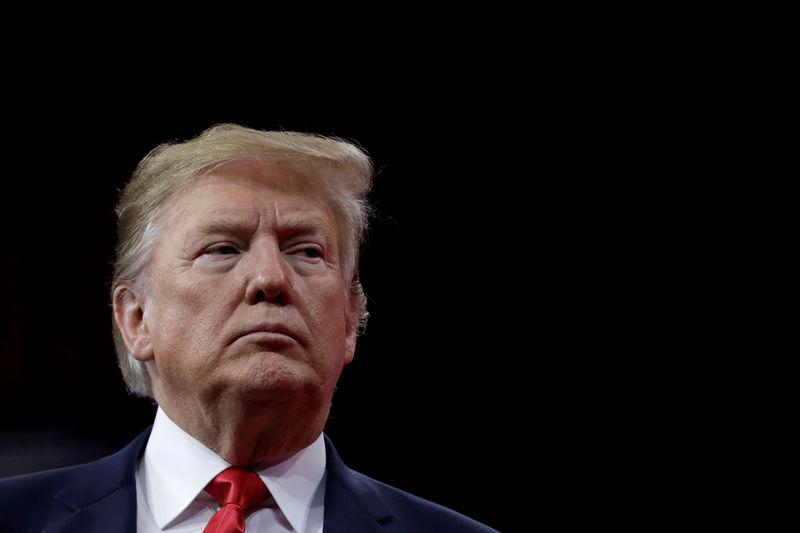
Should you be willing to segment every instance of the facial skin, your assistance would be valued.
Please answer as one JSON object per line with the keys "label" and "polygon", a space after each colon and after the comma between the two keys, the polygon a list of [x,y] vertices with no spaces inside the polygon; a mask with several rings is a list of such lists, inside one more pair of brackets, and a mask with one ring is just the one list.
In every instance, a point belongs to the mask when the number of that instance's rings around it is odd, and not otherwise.
{"label": "facial skin", "polygon": [[250,161],[232,163],[195,182],[167,211],[148,271],[146,287],[120,286],[114,293],[115,316],[132,356],[147,363],[157,403],[173,421],[230,462],[237,465],[277,463],[311,443],[321,434],[341,369],[353,359],[357,322],[356,309],[348,301],[340,264],[336,219],[325,197],[306,177],[282,164]]}

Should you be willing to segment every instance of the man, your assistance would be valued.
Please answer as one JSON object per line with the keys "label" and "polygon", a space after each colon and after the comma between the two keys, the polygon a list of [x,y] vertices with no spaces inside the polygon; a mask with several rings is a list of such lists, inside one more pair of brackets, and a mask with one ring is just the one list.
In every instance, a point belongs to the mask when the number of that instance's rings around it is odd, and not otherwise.
{"label": "man", "polygon": [[114,335],[122,373],[131,392],[156,399],[158,409],[154,425],[120,452],[97,462],[0,481],[0,530],[14,532],[227,532],[231,531],[264,532],[484,532],[493,530],[456,513],[348,470],[323,432],[335,386],[343,367],[353,359],[357,335],[366,318],[365,300],[357,276],[358,250],[370,211],[365,200],[372,178],[371,160],[350,143],[304,134],[257,131],[233,125],[220,125],[185,143],[161,145],[142,160],[125,189],[117,209],[119,236],[112,288]]}

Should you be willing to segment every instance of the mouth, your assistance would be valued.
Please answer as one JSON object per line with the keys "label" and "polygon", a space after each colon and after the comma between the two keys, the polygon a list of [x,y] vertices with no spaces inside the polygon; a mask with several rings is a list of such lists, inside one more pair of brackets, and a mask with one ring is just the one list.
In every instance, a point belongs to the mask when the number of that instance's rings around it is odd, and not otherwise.
{"label": "mouth", "polygon": [[240,338],[260,345],[271,346],[297,344],[302,344],[297,334],[293,332],[291,328],[279,323],[262,323],[252,328],[245,329]]}

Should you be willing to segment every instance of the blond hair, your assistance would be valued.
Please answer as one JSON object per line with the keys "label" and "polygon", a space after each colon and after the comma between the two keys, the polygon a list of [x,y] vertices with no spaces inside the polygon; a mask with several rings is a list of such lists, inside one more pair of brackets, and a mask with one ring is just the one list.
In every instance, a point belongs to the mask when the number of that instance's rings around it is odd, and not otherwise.
{"label": "blond hair", "polygon": [[[362,331],[367,317],[366,300],[358,279],[358,250],[367,227],[370,210],[366,197],[372,184],[373,172],[372,162],[363,150],[352,143],[339,139],[304,133],[277,131],[262,131],[231,124],[218,124],[186,142],[160,144],[141,160],[123,191],[116,209],[118,237],[111,287],[112,296],[119,284],[126,283],[144,290],[147,286],[146,268],[152,258],[153,245],[161,229],[160,222],[165,211],[194,181],[231,162],[245,160],[282,161],[316,182],[327,195],[337,220],[340,239],[340,258],[348,299],[354,298]],[[115,346],[119,365],[129,390],[140,396],[152,397],[152,385],[144,363],[133,358],[126,347],[116,322],[112,320]]]}

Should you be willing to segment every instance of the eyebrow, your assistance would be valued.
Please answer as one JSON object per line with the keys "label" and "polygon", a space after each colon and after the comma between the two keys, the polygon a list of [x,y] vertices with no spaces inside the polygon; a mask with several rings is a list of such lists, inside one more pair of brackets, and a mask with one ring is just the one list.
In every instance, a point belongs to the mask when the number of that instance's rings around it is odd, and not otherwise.
{"label": "eyebrow", "polygon": [[331,233],[329,229],[322,219],[316,216],[300,215],[289,215],[279,222],[278,229],[279,233],[292,235],[301,234],[320,234],[328,238]]}
{"label": "eyebrow", "polygon": [[[202,236],[216,234],[251,234],[256,232],[258,221],[252,217],[222,214],[201,224],[190,232],[190,236]],[[278,229],[279,235],[288,236],[317,234],[328,240],[332,239],[335,233],[319,216],[304,214],[289,214],[284,216],[279,220]]]}
{"label": "eyebrow", "polygon": [[219,233],[240,233],[247,230],[251,227],[255,226],[255,221],[249,217],[241,217],[222,215],[205,222],[192,230],[191,234],[205,235]]}

